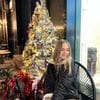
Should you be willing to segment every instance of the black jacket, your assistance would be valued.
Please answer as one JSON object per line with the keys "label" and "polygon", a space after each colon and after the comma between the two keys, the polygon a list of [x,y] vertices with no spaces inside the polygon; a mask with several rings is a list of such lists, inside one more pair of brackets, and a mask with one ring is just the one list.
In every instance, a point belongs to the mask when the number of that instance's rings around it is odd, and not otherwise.
{"label": "black jacket", "polygon": [[62,64],[60,68],[58,70],[56,69],[54,64],[49,63],[48,66],[47,71],[45,77],[44,84],[44,88],[45,94],[48,93],[53,93],[53,95],[52,100],[63,100],[72,99],[76,99],[78,98],[78,94],[75,83],[76,79],[77,71],[77,67],[74,63],[74,62],[73,60],[71,64],[72,70],[72,74],[69,75],[67,70],[64,70],[64,65]]}

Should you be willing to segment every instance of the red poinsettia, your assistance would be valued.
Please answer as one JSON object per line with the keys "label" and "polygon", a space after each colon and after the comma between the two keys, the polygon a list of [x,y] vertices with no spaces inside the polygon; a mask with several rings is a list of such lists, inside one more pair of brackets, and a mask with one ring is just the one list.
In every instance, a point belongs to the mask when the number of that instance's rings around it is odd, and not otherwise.
{"label": "red poinsettia", "polygon": [[20,70],[18,71],[17,72],[17,76],[19,80],[23,82],[25,86],[24,87],[24,92],[23,90],[24,95],[28,96],[32,90],[32,84],[33,82],[30,78],[28,73],[24,73],[24,72]]}
{"label": "red poinsettia", "polygon": [[16,76],[17,77],[14,77],[8,80],[6,86],[4,87],[4,91],[2,96],[2,100],[6,100],[5,99],[7,95],[8,89],[10,89],[10,95],[12,95],[12,94],[16,88],[16,83],[19,81],[23,83],[23,89],[24,87],[23,91],[20,91],[26,96],[28,96],[32,91],[32,84],[33,82],[30,78],[28,74],[29,73],[24,73],[23,71],[19,70],[18,69]]}
{"label": "red poinsettia", "polygon": [[32,85],[33,81],[29,80],[31,81],[27,81],[24,88],[24,95],[28,96],[32,91]]}
{"label": "red poinsettia", "polygon": [[17,76],[19,80],[25,83],[26,82],[30,79],[28,73],[24,73],[23,71],[19,70],[17,72]]}
{"label": "red poinsettia", "polygon": [[8,89],[10,88],[11,93],[10,91],[11,94],[9,95],[12,95],[14,91],[16,82],[16,78],[15,77],[11,79],[10,78],[7,82],[7,84],[4,88],[4,91],[2,96],[2,100],[6,100],[5,99],[7,95]]}

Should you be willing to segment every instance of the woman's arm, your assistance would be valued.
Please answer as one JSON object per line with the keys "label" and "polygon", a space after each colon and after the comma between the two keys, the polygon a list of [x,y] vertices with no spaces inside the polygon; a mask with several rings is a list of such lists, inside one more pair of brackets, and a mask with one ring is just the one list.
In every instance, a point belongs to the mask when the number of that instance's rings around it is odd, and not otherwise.
{"label": "woman's arm", "polygon": [[56,79],[56,72],[55,68],[53,64],[48,64],[48,65],[45,77],[44,82],[44,94],[54,92]]}
{"label": "woman's arm", "polygon": [[66,72],[65,75],[62,77],[61,78],[57,84],[56,85],[55,90],[53,95],[52,100],[64,100],[65,96],[67,97],[69,95],[70,91],[69,91],[72,87],[73,77],[70,77],[66,76]]}

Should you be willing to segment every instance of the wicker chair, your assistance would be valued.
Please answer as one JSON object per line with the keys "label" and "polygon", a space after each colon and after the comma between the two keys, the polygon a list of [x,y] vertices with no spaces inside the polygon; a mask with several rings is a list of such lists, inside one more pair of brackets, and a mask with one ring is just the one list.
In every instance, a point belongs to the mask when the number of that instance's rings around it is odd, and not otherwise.
{"label": "wicker chair", "polygon": [[74,61],[76,62],[74,63],[78,65],[78,69],[77,82],[77,88],[80,94],[81,94],[82,100],[96,100],[96,90],[94,82],[90,74],[84,66],[78,62]]}

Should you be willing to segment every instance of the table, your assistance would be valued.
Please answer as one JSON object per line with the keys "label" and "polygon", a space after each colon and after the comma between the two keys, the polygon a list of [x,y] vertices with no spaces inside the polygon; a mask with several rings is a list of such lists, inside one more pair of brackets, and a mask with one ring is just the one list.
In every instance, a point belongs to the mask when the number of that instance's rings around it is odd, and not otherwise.
{"label": "table", "polygon": [[11,52],[7,49],[5,50],[0,50],[0,63],[2,64],[4,61],[4,57],[7,57]]}

